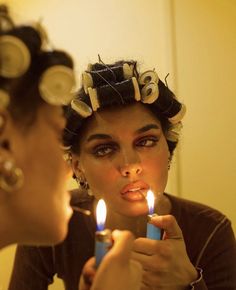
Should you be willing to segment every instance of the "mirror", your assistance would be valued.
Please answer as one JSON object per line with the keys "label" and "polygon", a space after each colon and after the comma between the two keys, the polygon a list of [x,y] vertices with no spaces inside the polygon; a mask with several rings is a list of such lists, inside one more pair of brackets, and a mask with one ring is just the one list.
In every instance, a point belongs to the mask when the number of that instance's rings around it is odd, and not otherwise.
{"label": "mirror", "polygon": [[[119,0],[111,1],[107,0],[93,1],[78,0],[62,1],[58,0],[48,1],[7,0],[16,19],[21,21],[23,17],[33,20],[42,18],[43,23],[47,29],[53,44],[69,51],[75,58],[78,73],[85,69],[87,63],[96,61],[98,53],[106,63],[121,58],[130,58],[139,60],[147,67],[155,67],[163,80],[169,72],[168,85],[187,106],[187,113],[183,122],[184,126],[180,143],[172,165],[168,187],[168,191],[176,195],[203,203],[218,209],[227,215],[233,223],[236,232],[235,186],[236,142],[235,112],[236,102],[235,94],[236,88],[235,76],[236,58],[235,27],[236,7],[235,1],[209,1],[201,0],[197,1],[177,0],[170,1],[162,0],[151,0],[147,1],[133,0],[124,2]],[[15,246],[0,251],[0,289],[5,290],[9,279]],[[49,289],[63,289],[61,281]],[[77,186],[71,182],[70,187]]]}

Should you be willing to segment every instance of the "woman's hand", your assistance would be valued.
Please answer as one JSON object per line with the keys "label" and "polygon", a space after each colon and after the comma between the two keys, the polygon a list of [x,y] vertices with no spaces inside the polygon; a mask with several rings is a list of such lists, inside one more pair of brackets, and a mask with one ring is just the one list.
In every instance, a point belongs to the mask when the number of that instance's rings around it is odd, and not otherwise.
{"label": "woman's hand", "polygon": [[95,270],[95,259],[94,257],[88,260],[84,267],[81,278],[79,290],[127,290],[140,290],[142,277],[142,267],[140,263],[131,259],[131,252],[133,247],[134,237],[130,232],[126,231],[117,231],[117,230],[112,233],[114,241],[114,245],[113,246],[103,259],[97,270]]}
{"label": "woman's hand", "polygon": [[164,230],[163,240],[160,241],[152,240],[145,238],[139,238],[135,240],[132,258],[141,263],[143,267],[142,289],[177,289],[175,290],[185,289],[192,281],[196,280],[198,275],[196,270],[191,263],[187,254],[182,232],[173,216],[169,215],[154,217],[151,222],[156,226]]}

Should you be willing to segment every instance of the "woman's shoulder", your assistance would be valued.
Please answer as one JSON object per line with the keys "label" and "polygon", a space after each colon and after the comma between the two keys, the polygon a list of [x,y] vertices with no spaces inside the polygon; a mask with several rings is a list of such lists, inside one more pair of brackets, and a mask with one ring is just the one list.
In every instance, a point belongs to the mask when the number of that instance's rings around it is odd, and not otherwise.
{"label": "woman's shoulder", "polygon": [[231,240],[233,233],[231,222],[227,217],[227,216],[218,210],[210,206],[206,205],[202,203],[175,196],[168,194],[165,195],[170,199],[172,209],[171,212],[175,217],[183,233],[185,240],[191,242],[194,238],[198,244],[204,244],[206,240],[210,239],[214,239],[220,235],[225,235],[230,237]]}
{"label": "woman's shoulder", "polygon": [[215,224],[221,223],[223,221],[227,221],[229,222],[228,218],[221,212],[218,210],[208,205],[195,201],[189,200],[185,198],[179,197],[172,195],[168,194],[164,194],[170,199],[172,209],[171,212],[178,219],[182,219],[191,218],[191,221],[198,220],[198,222],[202,220],[204,223],[207,219],[207,221],[212,223]]}
{"label": "woman's shoulder", "polygon": [[182,231],[188,254],[194,265],[198,265],[200,262],[202,263],[212,255],[217,255],[217,253],[228,252],[236,255],[233,249],[235,246],[235,240],[230,220],[222,213],[220,211],[209,206],[198,202],[166,194],[170,201],[172,206],[172,214],[174,215]]}

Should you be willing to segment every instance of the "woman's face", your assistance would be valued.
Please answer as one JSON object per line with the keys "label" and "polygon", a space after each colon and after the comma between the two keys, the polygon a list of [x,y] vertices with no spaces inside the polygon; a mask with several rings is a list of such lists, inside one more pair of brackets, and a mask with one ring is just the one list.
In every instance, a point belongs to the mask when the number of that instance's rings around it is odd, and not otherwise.
{"label": "woman's face", "polygon": [[140,103],[136,103],[122,108],[105,110],[100,112],[96,112],[92,118],[88,121],[80,142],[80,152],[79,156],[73,156],[73,163],[74,169],[77,174],[81,171],[85,176],[90,188],[97,199],[104,198],[109,208],[120,214],[127,216],[136,216],[148,213],[146,199],[146,195],[149,188],[152,189],[155,194],[163,192],[166,186],[168,174],[168,163],[169,153],[168,146],[159,121],[145,106]]}
{"label": "woman's face", "polygon": [[15,160],[17,164],[24,172],[24,187],[10,196],[10,204],[13,219],[19,223],[19,231],[23,230],[24,236],[20,231],[19,236],[25,237],[25,243],[33,243],[46,244],[59,242],[64,238],[67,232],[67,227],[72,211],[69,205],[70,198],[65,186],[67,176],[69,171],[63,158],[61,146],[61,139],[62,133],[65,123],[61,108],[45,105],[39,109],[37,117],[33,125],[24,131],[13,129],[14,142],[11,142],[11,149],[14,154]]}

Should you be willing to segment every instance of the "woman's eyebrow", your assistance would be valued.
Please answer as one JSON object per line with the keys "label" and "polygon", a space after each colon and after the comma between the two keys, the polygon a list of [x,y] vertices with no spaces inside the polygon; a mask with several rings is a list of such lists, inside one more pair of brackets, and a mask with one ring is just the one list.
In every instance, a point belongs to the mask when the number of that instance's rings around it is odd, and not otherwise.
{"label": "woman's eyebrow", "polygon": [[[86,141],[89,142],[93,140],[97,140],[112,139],[112,137],[110,135],[101,133],[96,133],[98,134],[93,134],[88,137]],[[160,126],[159,126],[156,124],[148,124],[140,128],[135,131],[135,134],[138,134],[143,133],[152,129],[160,130]]]}
{"label": "woman's eyebrow", "polygon": [[98,134],[94,134],[90,135],[87,139],[87,142],[89,142],[96,139],[101,139],[99,140],[104,139],[111,139],[113,138],[109,135],[107,134],[103,134],[99,133]]}
{"label": "woman's eyebrow", "polygon": [[138,134],[143,133],[152,129],[155,129],[160,130],[160,126],[159,126],[156,124],[148,124],[136,130],[135,133]]}

